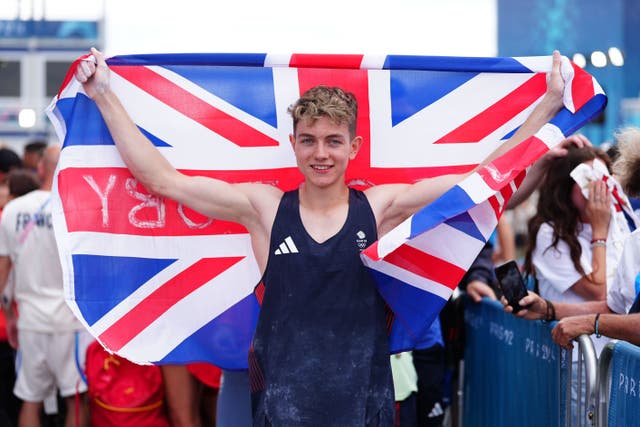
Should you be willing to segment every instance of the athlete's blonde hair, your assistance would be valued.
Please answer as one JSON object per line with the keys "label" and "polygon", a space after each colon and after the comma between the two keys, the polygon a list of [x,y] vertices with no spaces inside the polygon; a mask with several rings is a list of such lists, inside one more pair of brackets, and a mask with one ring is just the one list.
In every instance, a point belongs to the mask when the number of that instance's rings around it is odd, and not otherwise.
{"label": "athlete's blonde hair", "polygon": [[312,122],[322,117],[326,117],[337,124],[347,124],[351,139],[356,136],[357,100],[353,94],[337,87],[328,87],[323,85],[319,85],[308,90],[292,105],[287,109],[293,119],[294,134],[300,120],[309,120]]}
{"label": "athlete's blonde hair", "polygon": [[630,127],[616,132],[615,137],[618,143],[619,156],[613,166],[613,172],[619,180],[626,193],[631,197],[640,197],[640,128]]}

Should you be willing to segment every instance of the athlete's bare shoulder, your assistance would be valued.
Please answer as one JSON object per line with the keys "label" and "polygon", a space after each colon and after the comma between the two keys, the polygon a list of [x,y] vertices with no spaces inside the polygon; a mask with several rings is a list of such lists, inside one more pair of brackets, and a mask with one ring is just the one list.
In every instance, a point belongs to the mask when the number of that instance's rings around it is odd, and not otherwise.
{"label": "athlete's bare shoulder", "polygon": [[378,231],[380,236],[388,231],[389,227],[390,211],[394,201],[398,195],[409,187],[409,184],[384,184],[372,187],[364,191],[368,201],[375,215]]}
{"label": "athlete's bare shoulder", "polygon": [[262,226],[270,226],[273,222],[281,199],[283,195],[283,191],[276,187],[271,185],[259,183],[240,183],[233,186],[238,190],[245,194],[251,205],[252,209],[256,214]]}

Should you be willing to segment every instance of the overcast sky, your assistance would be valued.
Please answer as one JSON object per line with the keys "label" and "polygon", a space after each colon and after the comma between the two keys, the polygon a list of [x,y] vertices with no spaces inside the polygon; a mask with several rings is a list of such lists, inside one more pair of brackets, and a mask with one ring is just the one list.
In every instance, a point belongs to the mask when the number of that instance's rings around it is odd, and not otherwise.
{"label": "overcast sky", "polygon": [[105,50],[108,55],[135,53],[178,52],[352,53],[491,56],[497,55],[496,40],[496,0],[346,0],[301,1],[297,0],[94,0],[0,0],[3,5],[0,18],[20,14],[28,18],[30,14],[37,19],[44,14],[47,19],[97,19],[104,13],[106,20]]}

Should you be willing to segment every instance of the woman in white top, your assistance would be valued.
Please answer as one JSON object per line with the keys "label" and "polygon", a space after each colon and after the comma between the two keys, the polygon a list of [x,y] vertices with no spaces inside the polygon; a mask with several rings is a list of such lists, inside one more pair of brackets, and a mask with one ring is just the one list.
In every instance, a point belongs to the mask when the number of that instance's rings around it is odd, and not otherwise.
{"label": "woman in white top", "polygon": [[[588,147],[570,147],[566,156],[553,159],[540,190],[537,212],[529,222],[529,243],[525,257],[524,272],[535,277],[539,295],[548,300],[574,303],[605,300],[608,280],[613,277],[625,237],[629,232],[625,223],[626,231],[617,229],[619,221],[612,221],[611,195],[604,181],[599,179],[589,182],[586,198],[580,185],[572,178],[571,173],[577,166],[584,164],[591,168],[597,167],[594,162],[603,161],[610,167],[610,159],[601,149]],[[572,425],[581,425],[583,416],[577,414],[577,401],[578,391],[576,379],[578,353],[574,350],[573,356],[572,407]],[[607,342],[605,338],[592,337],[598,354]]]}
{"label": "woman in white top", "polygon": [[[635,300],[640,286],[640,228],[636,228],[633,234],[626,238],[623,251],[617,265],[615,279],[608,283],[606,300],[583,303],[568,303],[555,300],[549,301],[532,292],[518,303],[528,308],[517,313],[519,317],[534,320],[538,319],[559,320],[552,333],[554,340],[564,348],[573,348],[572,340],[582,334],[594,334],[599,323],[599,332],[612,338],[629,340],[636,344],[640,344],[640,333],[636,333],[637,329],[637,317],[620,315],[628,312]],[[613,166],[613,170],[625,193],[630,197],[640,197],[640,128],[626,128],[616,133],[615,137],[621,154]],[[511,312],[511,308],[503,301],[506,311]],[[622,321],[629,325],[621,325]]]}
{"label": "woman in white top", "polygon": [[607,282],[613,277],[625,238],[629,233],[627,225],[611,221],[611,196],[603,180],[594,180],[588,186],[588,198],[583,195],[582,189],[569,174],[573,169],[583,163],[592,167],[594,161],[604,161],[609,168],[610,164],[608,156],[600,149],[593,147],[570,147],[568,155],[554,159],[540,188],[537,212],[529,223],[529,234],[531,238],[525,256],[524,271],[537,279],[540,297],[554,301],[563,302],[579,302],[606,299]]}

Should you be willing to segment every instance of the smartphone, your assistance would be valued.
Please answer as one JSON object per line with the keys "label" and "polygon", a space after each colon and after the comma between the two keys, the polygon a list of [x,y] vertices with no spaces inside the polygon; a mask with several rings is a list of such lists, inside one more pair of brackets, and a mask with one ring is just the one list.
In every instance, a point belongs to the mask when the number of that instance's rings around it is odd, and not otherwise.
{"label": "smartphone", "polygon": [[520,306],[518,302],[519,301],[528,294],[526,286],[516,262],[512,260],[495,268],[496,277],[497,277],[499,285],[503,294],[507,300],[509,305],[513,308],[514,312],[517,312],[527,307]]}

